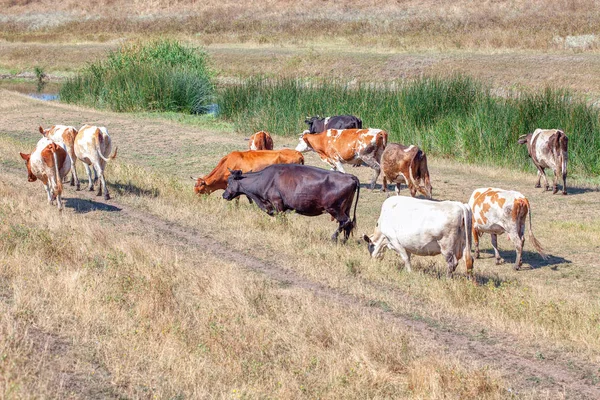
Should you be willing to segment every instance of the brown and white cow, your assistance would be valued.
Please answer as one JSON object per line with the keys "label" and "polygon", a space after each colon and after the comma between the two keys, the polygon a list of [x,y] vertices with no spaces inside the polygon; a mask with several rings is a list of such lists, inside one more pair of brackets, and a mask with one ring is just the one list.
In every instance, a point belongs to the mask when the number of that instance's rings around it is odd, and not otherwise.
{"label": "brown and white cow", "polygon": [[452,276],[460,259],[464,256],[467,273],[472,276],[473,264],[473,259],[471,255],[471,229],[472,217],[470,208],[464,203],[453,201],[443,201],[439,202],[402,196],[394,196],[386,199],[382,206],[380,216],[374,233],[370,236],[364,235],[363,239],[368,243],[368,250],[373,258],[379,257],[387,247],[394,250],[401,256],[409,273],[411,269],[410,256],[414,254],[422,256],[431,256],[442,254],[447,263],[448,269],[447,276]]}
{"label": "brown and white cow", "polygon": [[525,239],[524,234],[527,215],[529,215],[529,232],[530,240],[537,252],[545,259],[547,258],[540,244],[534,236],[532,229],[530,204],[526,197],[519,192],[493,188],[479,188],[474,190],[469,200],[469,205],[472,209],[473,219],[473,234],[476,248],[475,253],[476,258],[479,258],[479,237],[484,233],[490,233],[492,245],[495,251],[496,265],[504,262],[498,251],[497,236],[506,232],[516,248],[516,257],[514,268],[518,271],[522,264],[522,252]]}
{"label": "brown and white cow", "polygon": [[562,194],[567,195],[566,179],[567,175],[568,149],[568,139],[562,130],[552,129],[545,130],[541,129],[537,129],[532,133],[520,136],[518,140],[518,144],[527,144],[528,153],[537,169],[537,174],[538,178],[535,187],[541,187],[541,177],[543,176],[545,183],[545,190],[549,190],[549,186],[544,169],[549,167],[554,171],[553,194],[558,192],[557,182],[562,175],[563,187]]}
{"label": "brown and white cow", "polygon": [[34,182],[39,179],[43,183],[47,193],[49,205],[53,203],[54,199],[57,199],[57,206],[60,212],[63,208],[62,203],[62,179],[67,175],[71,168],[71,164],[66,149],[63,144],[58,144],[43,136],[38,142],[34,151],[30,154],[20,153],[21,158],[25,161],[28,173],[28,182]]}
{"label": "brown and white cow", "polygon": [[77,158],[74,151],[74,141],[78,132],[76,128],[72,126],[54,125],[47,129],[44,129],[39,125],[39,132],[45,137],[60,144],[64,144],[71,163],[71,173],[70,186],[76,186],[76,191],[80,191],[80,183],[77,175],[76,166],[76,162]]}
{"label": "brown and white cow", "polygon": [[273,150],[273,140],[271,136],[268,132],[264,131],[258,131],[250,137],[249,142],[249,150]]}
{"label": "brown and white cow", "polygon": [[406,146],[394,143],[390,143],[386,147],[381,157],[381,164],[383,175],[383,192],[387,191],[387,181],[397,184],[395,190],[398,195],[401,183],[406,183],[413,198],[418,191],[428,198],[432,199],[432,190],[429,173],[427,165],[427,158],[424,152],[415,145]]}
{"label": "brown and white cow", "polygon": [[342,130],[330,129],[323,132],[315,134],[305,133],[301,135],[299,143],[295,150],[302,152],[313,150],[320,156],[323,161],[330,165],[332,169],[344,172],[343,164],[359,165],[363,162],[373,169],[374,173],[370,186],[373,190],[381,169],[380,164],[381,156],[387,144],[388,138],[388,134],[384,130],[378,129],[346,129]]}
{"label": "brown and white cow", "polygon": [[288,149],[282,149],[280,150],[235,151],[223,157],[216,166],[210,173],[203,177],[198,178],[194,188],[195,194],[209,194],[214,191],[226,188],[228,179],[231,171],[236,170],[240,170],[243,172],[259,171],[270,165],[277,164],[304,164],[304,158],[302,154],[294,150]]}
{"label": "brown and white cow", "polygon": [[75,156],[84,163],[89,182],[88,189],[94,191],[91,168],[94,168],[96,173],[100,178],[101,183],[98,188],[97,196],[103,195],[107,201],[110,197],[105,179],[104,172],[107,162],[115,158],[117,154],[117,147],[112,155],[110,155],[112,148],[111,139],[105,127],[83,125],[79,130],[74,143]]}

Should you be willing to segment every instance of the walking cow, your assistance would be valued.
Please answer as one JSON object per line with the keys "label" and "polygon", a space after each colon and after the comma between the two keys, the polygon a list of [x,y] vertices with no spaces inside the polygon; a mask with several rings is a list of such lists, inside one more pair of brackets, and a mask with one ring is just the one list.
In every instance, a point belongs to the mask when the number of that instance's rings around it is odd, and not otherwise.
{"label": "walking cow", "polygon": [[84,125],[79,130],[74,143],[75,156],[84,163],[89,181],[88,190],[93,191],[94,180],[92,177],[91,166],[95,170],[101,181],[97,192],[97,196],[104,194],[104,199],[108,200],[110,197],[106,183],[104,173],[105,168],[108,161],[115,158],[117,154],[117,147],[112,155],[110,155],[112,147],[111,139],[105,127],[101,127]]}
{"label": "walking cow", "polygon": [[76,186],[76,191],[80,191],[80,183],[77,175],[76,166],[77,158],[74,151],[74,144],[75,138],[78,132],[73,126],[56,125],[44,130],[40,125],[39,128],[40,133],[45,137],[57,143],[64,145],[71,163],[71,173],[70,186]]}
{"label": "walking cow", "polygon": [[469,200],[469,205],[472,209],[473,219],[473,233],[475,244],[475,257],[479,259],[479,237],[484,233],[490,233],[492,245],[495,253],[496,265],[504,262],[498,251],[497,236],[506,232],[516,248],[515,270],[519,270],[522,264],[522,252],[525,239],[524,235],[527,216],[529,215],[530,240],[536,250],[543,258],[547,258],[540,244],[533,235],[531,219],[531,210],[529,202],[520,192],[493,188],[480,188],[474,190]]}
{"label": "walking cow", "polygon": [[364,235],[363,239],[368,243],[368,250],[373,258],[380,256],[387,247],[398,252],[405,264],[407,271],[411,272],[410,254],[425,256],[442,254],[447,262],[448,270],[447,274],[450,278],[458,265],[458,260],[464,256],[467,273],[472,276],[473,262],[471,254],[471,209],[465,204],[454,201],[444,201],[438,202],[401,196],[393,196],[384,201],[375,231],[371,236]]}
{"label": "walking cow", "polygon": [[48,198],[48,203],[51,205],[56,198],[58,210],[62,212],[62,192],[63,188],[62,183],[63,178],[67,175],[71,168],[71,163],[64,145],[56,143],[44,137],[39,140],[33,153],[29,154],[20,153],[21,158],[25,161],[28,174],[28,182],[34,182],[39,179],[44,185]]}
{"label": "walking cow", "polygon": [[[383,192],[387,191],[387,180],[396,184],[395,192],[399,195],[400,185],[402,182],[406,183],[410,191],[411,196],[415,197],[418,191],[428,198],[432,199],[432,190],[429,173],[427,165],[427,158],[424,152],[416,146],[412,145],[407,147],[400,144],[391,143],[386,146],[381,157],[381,164],[383,175]],[[425,185],[420,184],[421,182]]]}
{"label": "walking cow", "polygon": [[518,144],[527,144],[528,153],[537,169],[538,178],[535,187],[537,188],[541,187],[541,177],[543,176],[545,183],[545,190],[549,190],[549,184],[544,169],[549,167],[554,171],[553,194],[558,192],[557,182],[562,175],[563,187],[562,194],[567,195],[566,179],[567,175],[568,149],[568,139],[563,131],[554,129],[545,130],[541,129],[537,129],[532,133],[520,136],[518,140]]}
{"label": "walking cow", "polygon": [[[270,165],[261,171],[243,174],[240,170],[232,171],[228,181],[228,185],[222,197],[227,200],[231,200],[241,195],[245,195],[271,216],[289,210],[293,210],[302,215],[315,216],[328,213],[339,223],[339,227],[333,235],[332,240],[337,241],[339,233],[344,231],[344,243],[356,225],[356,210],[360,189],[360,182],[354,175],[328,171],[315,167],[291,164]],[[356,195],[353,219],[349,218],[355,191]]]}

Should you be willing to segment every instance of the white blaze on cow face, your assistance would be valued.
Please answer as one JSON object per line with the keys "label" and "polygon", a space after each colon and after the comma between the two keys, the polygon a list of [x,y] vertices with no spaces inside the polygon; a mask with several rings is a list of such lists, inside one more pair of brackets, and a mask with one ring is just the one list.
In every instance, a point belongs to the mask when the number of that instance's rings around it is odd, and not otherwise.
{"label": "white blaze on cow face", "polygon": [[295,149],[295,150],[304,153],[302,152],[307,152],[311,150],[310,146],[308,144],[304,139],[304,134],[300,137],[299,142],[299,143]]}

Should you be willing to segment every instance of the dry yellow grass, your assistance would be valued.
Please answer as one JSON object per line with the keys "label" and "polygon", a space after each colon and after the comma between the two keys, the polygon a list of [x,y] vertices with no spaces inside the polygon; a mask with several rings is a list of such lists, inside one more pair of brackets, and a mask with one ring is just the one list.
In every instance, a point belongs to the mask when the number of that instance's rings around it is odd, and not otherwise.
{"label": "dry yellow grass", "polygon": [[[99,310],[111,317],[100,331],[108,342],[115,341],[107,358],[112,359],[109,374],[118,374],[128,394],[139,394],[136,384],[147,376],[166,376],[172,365],[163,360],[152,368],[140,360],[142,354],[163,354],[163,320],[187,303],[168,299],[182,287],[186,299],[205,296],[193,287],[206,284],[207,275],[220,277],[205,302],[217,304],[211,311],[223,310],[219,325],[237,318],[247,325],[256,309],[233,306],[250,302],[241,287],[265,284],[268,290],[250,289],[251,294],[265,299],[275,324],[260,333],[225,324],[225,332],[242,332],[246,338],[264,337],[270,347],[272,335],[306,339],[310,352],[313,335],[333,344],[322,356],[318,373],[311,375],[310,359],[293,356],[304,344],[288,349],[293,366],[304,372],[280,392],[271,376],[296,376],[280,358],[267,359],[275,365],[268,369],[264,358],[255,357],[259,344],[248,345],[249,358],[235,358],[236,352],[222,352],[212,366],[229,370],[235,362],[258,360],[261,364],[238,373],[244,378],[238,386],[218,386],[218,393],[244,389],[252,398],[266,392],[289,398],[302,394],[298,385],[309,388],[308,397],[337,397],[357,393],[357,397],[385,397],[389,389],[416,398],[504,396],[510,386],[524,396],[559,395],[552,387],[563,385],[579,395],[590,394],[598,375],[593,368],[600,358],[597,286],[599,279],[596,254],[600,240],[597,192],[586,181],[572,180],[574,187],[569,197],[553,196],[533,188],[534,175],[480,166],[466,166],[443,160],[429,159],[435,197],[466,200],[474,187],[490,185],[520,190],[530,198],[536,235],[552,256],[548,264],[532,251],[525,251],[524,262],[534,268],[516,273],[509,265],[495,266],[490,254],[475,263],[480,287],[460,278],[445,280],[443,261],[438,258],[415,258],[416,274],[398,271],[399,257],[389,252],[381,262],[370,260],[364,246],[352,240],[347,246],[336,246],[327,241],[335,226],[327,217],[309,218],[293,215],[275,220],[242,201],[239,207],[221,200],[218,193],[204,199],[193,196],[188,176],[207,172],[225,152],[246,146],[242,136],[231,133],[213,133],[176,123],[34,101],[8,92],[0,92],[3,129],[0,141],[1,160],[8,169],[1,179],[12,181],[2,187],[12,196],[26,182],[14,183],[19,166],[17,151],[36,142],[35,126],[57,122],[78,125],[86,121],[102,121],[120,148],[119,162],[112,165],[107,173],[117,203],[133,211],[65,212],[73,221],[73,238],[65,248],[76,255],[65,276],[85,273],[82,251],[98,251],[89,245],[89,236],[110,250],[102,253],[93,277],[103,282],[99,292],[111,296],[110,307]],[[29,203],[10,200],[2,216],[46,224],[57,218],[52,207],[45,207],[42,189],[27,185]],[[363,190],[358,210],[359,234],[373,230],[384,194]],[[284,287],[239,268],[245,258],[230,258],[242,254],[258,259],[259,267],[287,271],[293,279]],[[174,368],[174,383],[185,393],[199,393],[181,375],[198,361],[191,357],[181,369]],[[157,323],[143,331],[148,337],[138,338],[130,333],[139,326],[126,318],[141,316]],[[32,274],[64,289],[48,269],[36,269],[18,282],[31,282]],[[344,300],[339,303],[302,287],[309,282]],[[405,352],[397,341],[387,343],[388,334],[402,337],[415,352]],[[364,348],[392,346],[393,359],[376,357],[389,351],[369,352]],[[33,365],[20,346],[13,357],[24,357],[22,371],[31,371]],[[116,333],[141,342],[137,349],[112,338]],[[511,261],[515,251],[501,238],[502,257]],[[401,357],[414,357],[422,352],[426,356],[405,362],[399,371],[391,367]],[[180,320],[186,334],[198,331],[187,315]],[[505,369],[496,373],[478,369],[472,376],[473,363]],[[52,242],[35,257],[54,257]],[[33,305],[45,304],[31,289],[20,300],[34,296]],[[136,211],[156,217],[141,220],[127,216]],[[68,208],[86,211],[90,204],[73,202]],[[175,388],[156,386],[156,393],[175,394]],[[157,227],[167,221],[181,228],[162,231]],[[275,137],[276,146],[293,145],[295,141]],[[370,172],[361,168],[351,171],[364,179]],[[77,349],[96,348],[90,338]],[[69,320],[63,308],[54,305],[53,311]],[[562,215],[556,211],[565,207],[579,212]],[[405,324],[417,332],[416,338],[401,328]],[[265,392],[257,392],[256,383],[265,381]],[[316,156],[308,155],[307,162],[321,165]],[[194,265],[210,272],[206,275],[194,272]],[[77,292],[64,297],[83,299],[84,294]],[[81,231],[90,218],[93,229]],[[30,246],[15,240],[11,247]],[[121,254],[111,262],[106,254]],[[169,349],[185,350],[169,342]],[[63,290],[52,301],[61,302]],[[518,367],[528,372],[514,375]],[[381,328],[385,335],[372,337]],[[167,311],[154,309],[164,303]],[[357,359],[365,362],[358,367],[353,364]],[[371,355],[362,360],[356,353]],[[18,277],[20,268],[9,272]],[[490,249],[486,238],[482,249]],[[117,360],[122,351],[129,356]],[[241,344],[226,342],[235,349]]]}

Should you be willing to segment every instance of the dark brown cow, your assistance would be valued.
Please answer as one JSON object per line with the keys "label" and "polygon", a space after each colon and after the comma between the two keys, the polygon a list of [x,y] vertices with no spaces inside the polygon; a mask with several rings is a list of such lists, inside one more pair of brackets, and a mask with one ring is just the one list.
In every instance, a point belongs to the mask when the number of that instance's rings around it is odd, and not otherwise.
{"label": "dark brown cow", "polygon": [[[427,165],[427,158],[424,152],[416,146],[412,145],[407,147],[400,144],[391,143],[386,146],[381,157],[381,165],[383,173],[383,192],[387,191],[387,180],[396,184],[395,193],[399,194],[400,187],[401,183],[406,183],[410,191],[412,197],[416,196],[417,190],[430,199],[432,198],[432,190],[429,173]],[[423,181],[424,185],[419,184]]]}
{"label": "dark brown cow", "polygon": [[545,190],[549,190],[549,186],[544,169],[549,167],[554,171],[553,194],[558,192],[557,182],[562,174],[563,186],[562,194],[567,195],[566,179],[567,175],[568,149],[568,139],[563,131],[554,129],[547,130],[537,129],[532,133],[520,136],[518,140],[518,144],[527,144],[528,153],[537,169],[538,178],[535,187],[541,187],[541,177],[543,176],[545,183]]}
{"label": "dark brown cow", "polygon": [[306,119],[305,123],[309,126],[308,133],[319,133],[329,129],[362,129],[362,120],[359,118],[352,115],[340,115],[331,117],[321,118],[318,116],[314,116]]}
{"label": "dark brown cow", "polygon": [[[356,205],[358,201],[360,189],[360,182],[356,176],[332,171],[328,171],[315,167],[289,164],[287,165],[272,165],[258,172],[244,174],[240,171],[233,171],[228,180],[228,185],[223,195],[226,200],[231,200],[241,195],[245,195],[271,216],[287,210],[294,210],[299,214],[309,216],[317,216],[327,212],[339,223],[339,227],[333,235],[332,240],[337,241],[339,233],[343,231],[345,243],[356,224]],[[349,218],[355,191],[356,195],[353,219]]]}
{"label": "dark brown cow", "polygon": [[244,172],[258,171],[272,164],[288,164],[293,163],[300,164],[304,164],[304,158],[302,154],[294,150],[288,149],[283,149],[279,150],[235,151],[223,157],[216,166],[210,173],[203,177],[198,178],[194,188],[195,194],[209,194],[216,190],[227,188],[227,181],[231,170],[240,170]]}
{"label": "dark brown cow", "polygon": [[273,150],[273,140],[271,136],[268,132],[264,131],[258,131],[249,138],[249,147],[248,145],[249,150]]}

